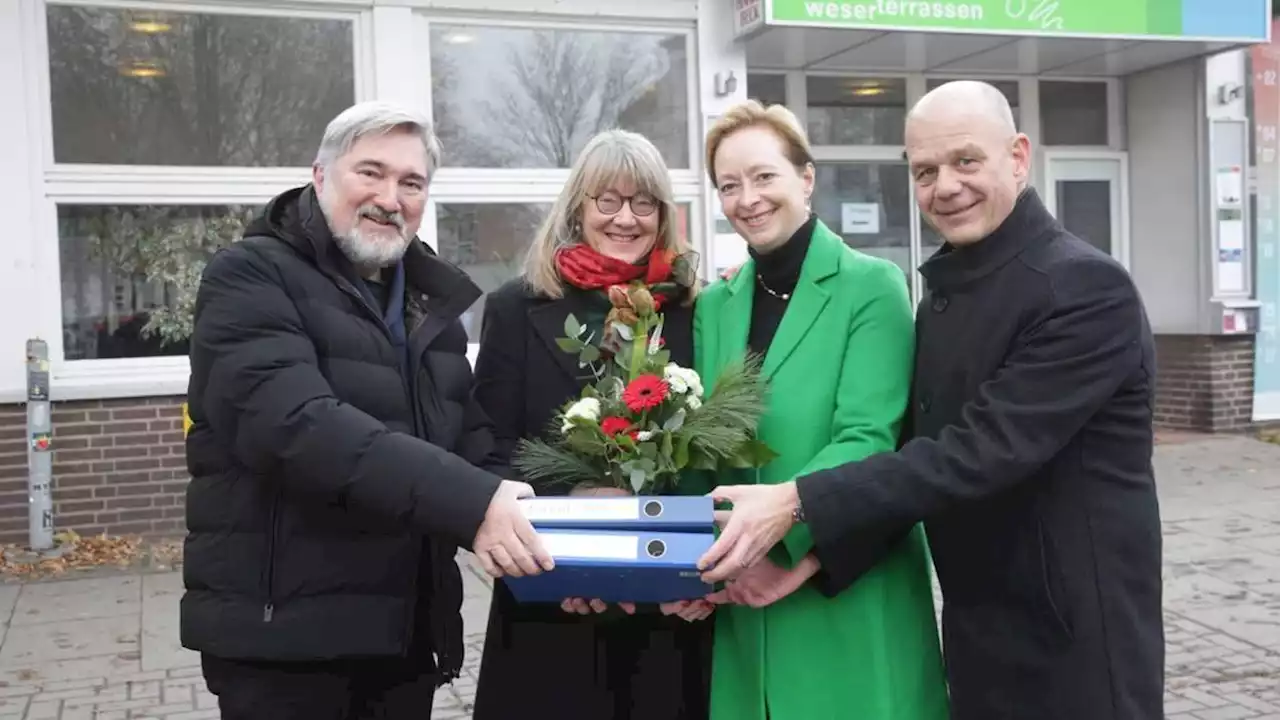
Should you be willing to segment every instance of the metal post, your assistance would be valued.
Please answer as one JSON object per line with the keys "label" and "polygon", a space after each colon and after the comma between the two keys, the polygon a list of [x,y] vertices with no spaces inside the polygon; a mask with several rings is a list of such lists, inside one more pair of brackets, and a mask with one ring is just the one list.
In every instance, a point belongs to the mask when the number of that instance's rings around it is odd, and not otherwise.
{"label": "metal post", "polygon": [[52,436],[48,347],[45,341],[31,338],[26,344],[27,364],[27,410],[29,477],[29,549],[36,552],[51,550],[54,544],[53,529],[53,510],[51,490],[52,474]]}

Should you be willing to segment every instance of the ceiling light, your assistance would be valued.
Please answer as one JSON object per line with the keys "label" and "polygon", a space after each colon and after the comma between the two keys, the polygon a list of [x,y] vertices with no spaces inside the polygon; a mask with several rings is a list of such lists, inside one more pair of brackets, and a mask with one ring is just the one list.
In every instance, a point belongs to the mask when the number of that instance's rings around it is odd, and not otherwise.
{"label": "ceiling light", "polygon": [[170,25],[166,23],[154,20],[143,20],[131,22],[130,27],[133,31],[146,34],[155,34],[167,32],[171,29]]}
{"label": "ceiling light", "polygon": [[475,36],[469,33],[458,31],[451,31],[444,36],[445,42],[452,44],[462,44],[469,43],[475,40]]}
{"label": "ceiling light", "polygon": [[142,78],[151,78],[162,77],[167,74],[164,68],[158,63],[154,61],[136,61],[131,64],[125,66],[120,69],[120,74],[127,77]]}
{"label": "ceiling light", "polygon": [[860,87],[852,90],[852,94],[859,96],[872,96],[884,94],[886,92],[884,88],[868,86],[866,87]]}

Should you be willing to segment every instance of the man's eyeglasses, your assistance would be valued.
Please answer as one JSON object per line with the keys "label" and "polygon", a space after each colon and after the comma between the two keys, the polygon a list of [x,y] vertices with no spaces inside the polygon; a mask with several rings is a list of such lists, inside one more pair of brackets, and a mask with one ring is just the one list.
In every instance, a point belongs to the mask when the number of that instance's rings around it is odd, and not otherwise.
{"label": "man's eyeglasses", "polygon": [[613,215],[619,212],[625,203],[629,203],[632,214],[638,217],[644,217],[652,214],[658,207],[658,202],[652,196],[642,193],[630,196],[624,196],[612,191],[607,191],[596,196],[589,195],[595,202],[597,208],[602,214]]}

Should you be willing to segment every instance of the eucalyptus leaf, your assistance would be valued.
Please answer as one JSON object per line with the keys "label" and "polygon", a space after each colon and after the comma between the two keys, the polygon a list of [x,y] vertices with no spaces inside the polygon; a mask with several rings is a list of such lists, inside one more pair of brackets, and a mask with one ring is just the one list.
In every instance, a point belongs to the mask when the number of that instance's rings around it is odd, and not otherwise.
{"label": "eucalyptus leaf", "polygon": [[656,458],[658,450],[657,444],[650,441],[648,442],[642,442],[638,444],[638,449],[642,458],[649,460]]}
{"label": "eucalyptus leaf", "polygon": [[633,468],[630,472],[630,483],[634,493],[639,494],[644,485],[647,478],[646,472],[644,470],[637,468]]}
{"label": "eucalyptus leaf", "polygon": [[572,313],[566,316],[564,323],[564,327],[566,334],[569,338],[579,338],[585,329]]}
{"label": "eucalyptus leaf", "polygon": [[614,322],[613,326],[619,337],[626,341],[630,341],[634,340],[634,333],[630,327],[622,323]]}
{"label": "eucalyptus leaf", "polygon": [[665,367],[670,361],[670,350],[663,349],[652,355],[652,360],[655,365]]}
{"label": "eucalyptus leaf", "polygon": [[584,345],[581,341],[569,338],[557,338],[556,341],[557,346],[564,352],[572,353],[576,353],[580,352]]}
{"label": "eucalyptus leaf", "polygon": [[598,348],[592,345],[584,345],[579,354],[579,362],[584,365],[596,362],[600,359],[600,353]]}
{"label": "eucalyptus leaf", "polygon": [[683,428],[687,413],[685,409],[681,408],[674,413],[663,425],[663,429],[672,433],[677,432]]}

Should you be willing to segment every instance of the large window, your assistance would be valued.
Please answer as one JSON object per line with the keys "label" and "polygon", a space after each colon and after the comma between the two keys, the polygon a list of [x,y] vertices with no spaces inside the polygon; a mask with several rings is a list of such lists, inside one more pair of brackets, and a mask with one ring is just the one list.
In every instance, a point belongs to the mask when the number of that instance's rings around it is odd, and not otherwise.
{"label": "large window", "polygon": [[353,33],[349,20],[137,11],[126,9],[50,5],[47,16],[54,159],[60,163],[96,163],[193,166],[307,166],[313,160],[316,143],[330,119],[354,101]]}
{"label": "large window", "polygon": [[688,37],[682,34],[544,28],[484,27],[432,23],[430,35],[433,107],[443,143],[451,150],[445,163],[455,166],[514,168],[569,168],[585,143],[598,131],[618,127],[642,133],[656,144],[670,168],[690,168]]}

